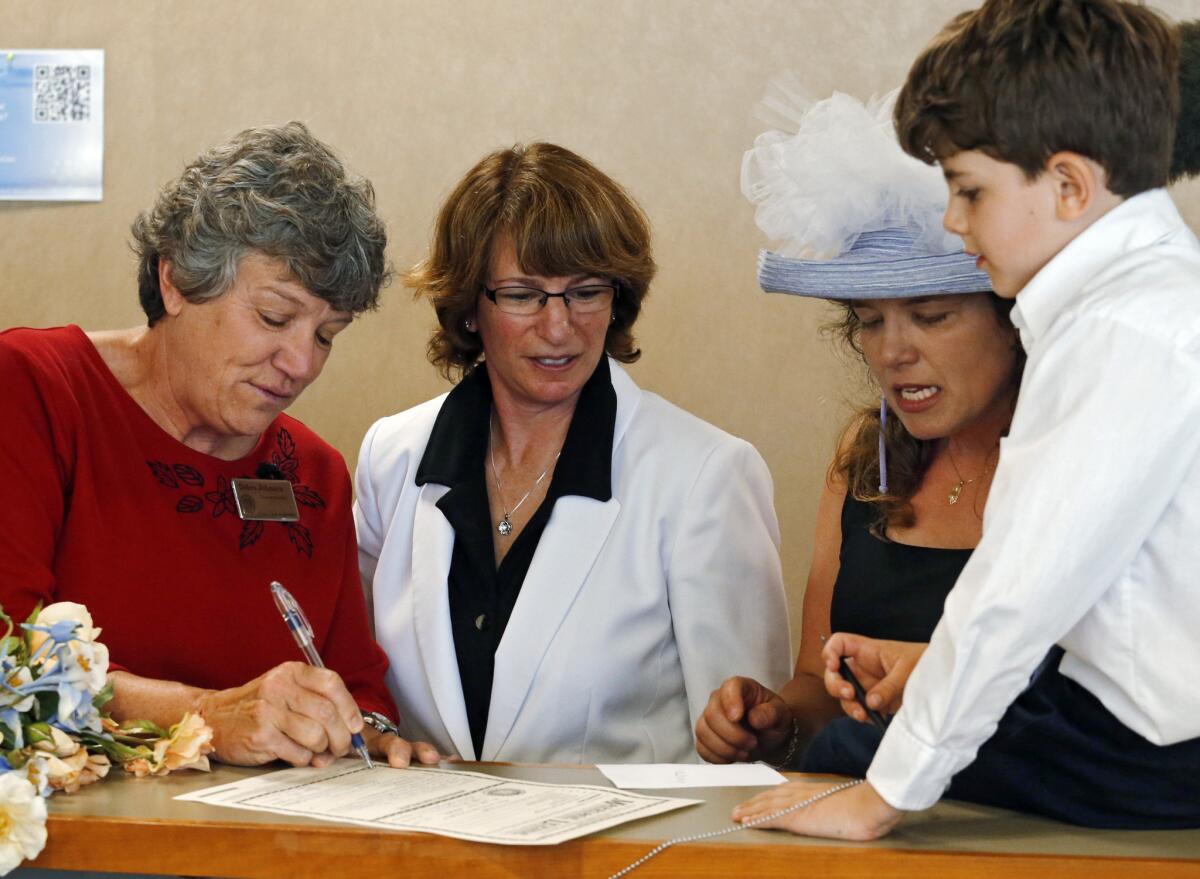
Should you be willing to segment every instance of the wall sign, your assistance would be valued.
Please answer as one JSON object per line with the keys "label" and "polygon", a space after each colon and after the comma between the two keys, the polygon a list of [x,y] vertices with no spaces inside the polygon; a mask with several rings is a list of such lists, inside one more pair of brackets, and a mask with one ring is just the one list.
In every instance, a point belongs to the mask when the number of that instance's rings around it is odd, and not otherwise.
{"label": "wall sign", "polygon": [[38,50],[0,49],[0,200],[100,201],[102,197],[104,50]]}

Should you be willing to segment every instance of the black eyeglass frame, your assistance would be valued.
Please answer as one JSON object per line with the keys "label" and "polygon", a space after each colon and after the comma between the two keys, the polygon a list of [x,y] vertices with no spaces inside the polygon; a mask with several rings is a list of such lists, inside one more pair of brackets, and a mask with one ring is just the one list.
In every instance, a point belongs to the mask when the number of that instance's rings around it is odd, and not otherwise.
{"label": "black eyeglass frame", "polygon": [[532,286],[516,284],[505,285],[495,288],[488,288],[485,284],[482,289],[486,297],[500,309],[496,296],[498,292],[508,289],[517,289],[538,292],[542,297],[537,310],[525,316],[537,314],[544,310],[550,299],[555,298],[561,298],[569,312],[572,302],[566,297],[576,290],[601,287],[612,288],[613,296],[610,306],[614,306],[620,295],[622,285],[620,281],[614,280],[606,283],[594,283],[580,284],[566,289],[558,293],[552,293]]}

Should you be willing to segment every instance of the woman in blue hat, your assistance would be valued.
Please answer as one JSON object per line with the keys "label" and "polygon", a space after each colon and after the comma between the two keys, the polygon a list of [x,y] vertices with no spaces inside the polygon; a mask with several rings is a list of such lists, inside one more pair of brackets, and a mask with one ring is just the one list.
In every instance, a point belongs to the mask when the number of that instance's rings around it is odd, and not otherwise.
{"label": "woman in blue hat", "polygon": [[[1005,303],[992,293],[988,277],[940,226],[945,186],[936,170],[902,154],[892,132],[889,97],[864,104],[837,93],[799,113],[797,133],[767,132],[745,156],[742,188],[758,206],[757,223],[782,246],[760,256],[759,277],[764,290],[835,300],[840,314],[831,328],[864,360],[882,401],[858,411],[842,434],[820,498],[811,568],[804,597],[801,644],[793,679],[777,693],[748,677],[731,677],[713,693],[697,725],[697,750],[710,763],[766,759],[781,765],[796,765],[804,746],[824,725],[846,713],[865,722],[867,712],[850,698],[840,703],[827,693],[822,647],[833,632],[895,641],[897,662],[915,661],[940,618],[945,598],[981,535],[985,501],[1014,405],[1023,358]],[[810,752],[805,767],[823,756]]]}

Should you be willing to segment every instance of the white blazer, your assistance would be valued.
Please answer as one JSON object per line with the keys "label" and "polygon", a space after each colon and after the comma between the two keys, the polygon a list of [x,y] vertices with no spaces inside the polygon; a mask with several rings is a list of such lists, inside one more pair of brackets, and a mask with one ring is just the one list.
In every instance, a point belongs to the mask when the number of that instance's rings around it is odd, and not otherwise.
{"label": "white blazer", "polygon": [[695,760],[694,726],[711,693],[729,674],[749,675],[776,689],[791,677],[791,652],[770,475],[755,448],[638,387],[616,363],[609,362],[617,403],[612,465],[613,498],[606,503],[580,496],[559,497],[538,545],[495,657],[494,681],[482,754],[474,753],[452,635],[447,583],[455,534],[435,502],[449,489],[433,482],[419,487],[413,481],[445,395],[375,423],[364,439],[356,474],[356,518],[361,569],[377,638],[389,656],[388,685],[396,701],[404,735],[469,759],[534,762],[679,762]]}

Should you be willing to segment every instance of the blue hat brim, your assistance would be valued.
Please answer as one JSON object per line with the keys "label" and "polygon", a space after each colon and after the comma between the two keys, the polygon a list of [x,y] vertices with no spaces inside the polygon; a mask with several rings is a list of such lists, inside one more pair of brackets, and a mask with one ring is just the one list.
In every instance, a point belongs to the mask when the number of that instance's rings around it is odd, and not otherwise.
{"label": "blue hat brim", "polygon": [[758,262],[758,280],[764,291],[835,300],[896,299],[993,291],[988,275],[977,267],[975,258],[961,250],[949,253],[931,253],[911,246],[903,248],[879,247],[877,238],[875,244],[863,242],[835,258],[827,260],[809,260],[786,257],[766,250],[760,252]]}

